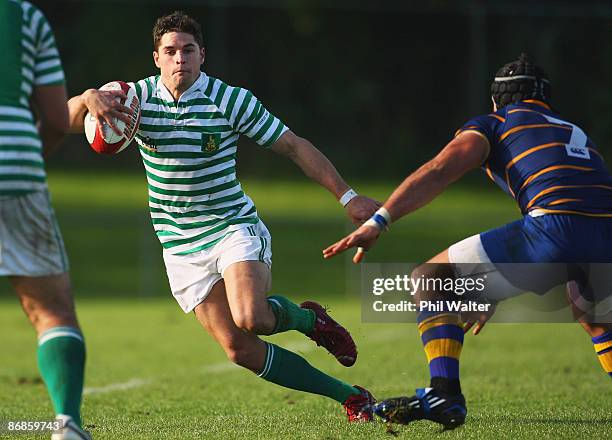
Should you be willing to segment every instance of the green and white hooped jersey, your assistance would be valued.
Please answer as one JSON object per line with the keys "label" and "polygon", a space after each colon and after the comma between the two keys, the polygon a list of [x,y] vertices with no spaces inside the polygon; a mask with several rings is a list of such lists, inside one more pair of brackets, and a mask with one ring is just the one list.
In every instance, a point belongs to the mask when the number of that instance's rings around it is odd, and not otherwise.
{"label": "green and white hooped jersey", "polygon": [[0,27],[2,34],[0,41],[0,52],[3,58],[0,64],[0,196],[17,196],[46,189],[46,178],[42,153],[42,143],[36,128],[29,102],[34,86],[60,85],[64,83],[64,75],[52,29],[41,11],[26,1],[16,0],[2,0],[0,4]]}
{"label": "green and white hooped jersey", "polygon": [[265,147],[269,147],[288,129],[281,121],[268,112],[251,92],[242,88],[230,86],[201,72],[199,77],[190,88],[183,93],[177,103],[163,84],[159,76],[153,76],[133,83],[140,99],[142,111],[140,127],[136,137],[147,176],[149,193],[149,206],[155,230],[166,252],[173,254],[187,254],[211,247],[230,232],[257,223],[259,218],[252,200],[243,192],[236,175],[237,141],[242,133]]}

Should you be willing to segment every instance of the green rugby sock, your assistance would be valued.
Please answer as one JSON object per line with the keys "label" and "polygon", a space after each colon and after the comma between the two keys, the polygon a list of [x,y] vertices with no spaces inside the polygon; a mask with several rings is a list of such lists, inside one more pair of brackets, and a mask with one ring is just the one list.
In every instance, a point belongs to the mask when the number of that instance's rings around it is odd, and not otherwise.
{"label": "green rugby sock", "polygon": [[284,387],[326,396],[340,403],[344,403],[349,396],[361,393],[358,389],[348,384],[330,376],[313,367],[303,358],[298,355],[273,344],[266,343],[267,350],[266,359],[262,372],[258,374],[259,377]]}
{"label": "green rugby sock", "polygon": [[70,416],[79,427],[81,424],[80,409],[83,389],[85,356],[85,347],[82,334],[78,329],[71,327],[54,327],[44,332],[38,339],[39,344],[37,353],[39,370],[48,390],[56,414],[62,414]]}
{"label": "green rugby sock", "polygon": [[276,318],[276,324],[271,334],[281,333],[290,330],[296,330],[304,334],[309,334],[313,331],[316,317],[314,311],[302,308],[284,297],[275,295],[267,298],[270,305]]}

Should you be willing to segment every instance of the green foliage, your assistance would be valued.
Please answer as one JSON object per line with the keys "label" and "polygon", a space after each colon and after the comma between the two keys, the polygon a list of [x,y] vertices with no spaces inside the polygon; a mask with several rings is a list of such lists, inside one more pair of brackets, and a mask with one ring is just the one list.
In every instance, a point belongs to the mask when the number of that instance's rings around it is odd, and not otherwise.
{"label": "green foliage", "polygon": [[[210,75],[252,90],[269,109],[297,133],[313,141],[347,175],[397,179],[439,150],[470,117],[490,111],[489,83],[496,69],[526,51],[551,75],[554,106],[566,117],[583,128],[606,155],[610,151],[612,90],[609,79],[612,75],[612,9],[600,1],[567,2],[553,8],[522,1],[487,2],[457,1],[406,2],[389,0],[382,2],[253,0],[236,2],[227,0],[122,2],[115,0],[78,2],[65,0],[38,2],[53,25],[65,68],[70,96],[113,80],[132,81],[158,73],[152,61],[151,30],[156,17],[181,8],[202,22],[207,55],[203,69]],[[66,149],[51,160],[56,166],[80,168],[102,166],[103,160],[90,153],[83,137],[71,136]],[[248,142],[244,142],[242,169],[257,177],[289,173]],[[135,153],[112,159],[127,168],[138,163]]]}

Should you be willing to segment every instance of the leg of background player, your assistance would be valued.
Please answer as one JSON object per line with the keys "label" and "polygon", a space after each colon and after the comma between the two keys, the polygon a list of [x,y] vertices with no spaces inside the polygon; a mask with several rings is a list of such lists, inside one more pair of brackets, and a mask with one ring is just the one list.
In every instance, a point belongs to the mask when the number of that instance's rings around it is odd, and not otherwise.
{"label": "leg of background player", "polygon": [[[459,378],[459,360],[464,338],[464,334],[460,319],[459,313],[452,313],[447,310],[436,312],[420,312],[417,316],[418,328],[429,365],[431,382],[430,386],[446,394],[453,395],[461,395],[461,390]],[[445,279],[454,277],[448,258],[448,252],[445,251],[430,260],[424,265],[416,269],[413,278],[419,278],[423,276],[427,279]],[[415,297],[417,304],[421,301],[444,301],[449,300],[449,296],[433,292],[423,292],[417,292]]]}
{"label": "leg of background player", "polygon": [[12,276],[10,280],[25,312],[37,332],[38,338],[38,363],[41,374],[47,386],[56,414],[69,416],[81,427],[80,409],[84,376],[85,354],[85,344],[77,320],[73,303],[69,276],[65,274],[39,277],[30,277]]}
{"label": "leg of background player", "polygon": [[[417,389],[415,396],[386,399],[375,405],[374,412],[387,421],[404,424],[423,419],[431,420],[441,424],[448,428],[454,428],[464,423],[467,412],[459,381],[459,358],[462,347],[464,334],[459,313],[449,311],[445,306],[441,310],[433,312],[425,310],[420,311],[417,316],[418,328],[427,358],[430,371],[430,387]],[[414,271],[410,276],[414,279],[444,279],[455,276],[449,263],[448,252],[444,251]],[[420,301],[440,301],[433,304],[442,304],[451,298],[435,291],[421,291],[415,294],[415,302],[420,306]]]}

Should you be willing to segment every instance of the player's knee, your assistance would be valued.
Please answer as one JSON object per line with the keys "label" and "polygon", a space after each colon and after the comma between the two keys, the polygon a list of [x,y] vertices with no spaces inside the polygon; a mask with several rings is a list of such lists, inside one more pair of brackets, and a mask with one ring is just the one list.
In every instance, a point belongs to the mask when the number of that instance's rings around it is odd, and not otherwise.
{"label": "player's knee", "polygon": [[66,326],[77,327],[78,325],[73,303],[68,295],[66,301],[60,300],[56,301],[36,300],[29,298],[22,299],[23,308],[30,321],[36,330],[40,332],[52,327],[59,326]]}
{"label": "player's knee", "polygon": [[[414,268],[410,276],[412,280],[423,280],[430,279],[433,275],[431,266],[427,264],[423,264]],[[422,301],[432,300],[433,298],[432,292],[429,292],[420,288],[416,288],[414,295],[414,299],[418,305]]]}
{"label": "player's knee", "polygon": [[234,317],[234,321],[237,327],[244,331],[247,331],[252,333],[259,334],[266,331],[264,319],[256,314],[246,312],[248,313],[239,313]]}
{"label": "player's knee", "polygon": [[26,312],[30,321],[38,333],[45,331],[50,328],[61,326],[78,327],[76,316],[72,308],[63,308],[53,307],[49,308],[41,307],[32,309]]}
{"label": "player's knee", "polygon": [[[416,281],[422,280],[416,285],[421,286],[435,286],[440,284],[437,280],[443,280],[447,278],[454,278],[454,274],[450,265],[451,264],[433,263],[426,263],[414,268],[411,274],[411,278]],[[440,293],[433,289],[418,287],[415,292],[414,298],[417,303],[421,301],[429,301],[438,299]]]}

